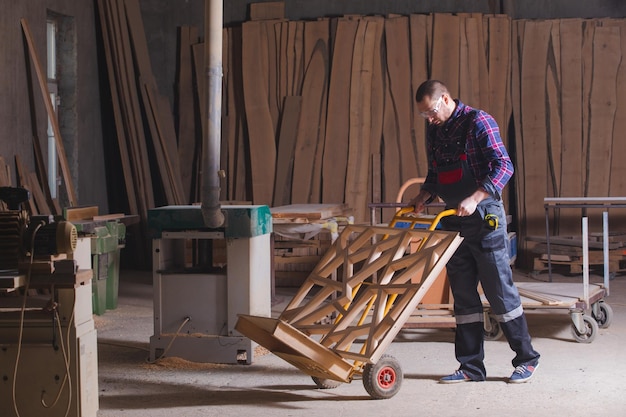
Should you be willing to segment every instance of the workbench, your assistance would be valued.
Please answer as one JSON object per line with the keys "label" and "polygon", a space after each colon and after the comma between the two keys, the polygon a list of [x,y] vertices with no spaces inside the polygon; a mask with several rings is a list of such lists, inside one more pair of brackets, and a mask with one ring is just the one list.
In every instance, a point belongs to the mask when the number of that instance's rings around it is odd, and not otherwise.
{"label": "workbench", "polygon": [[[547,252],[548,256],[548,268],[549,280],[552,281],[552,266],[550,252],[550,222],[549,218],[550,210],[565,208],[578,208],[582,209],[599,208],[604,210],[602,214],[602,241],[604,261],[603,275],[604,279],[604,287],[606,291],[606,295],[610,295],[609,284],[610,279],[609,262],[609,231],[608,210],[618,208],[626,208],[626,197],[585,197],[555,198],[544,198]],[[589,272],[588,237],[587,222],[583,220],[583,235],[582,239],[583,247],[583,277],[584,281],[588,286]],[[588,302],[588,294],[585,298]]]}

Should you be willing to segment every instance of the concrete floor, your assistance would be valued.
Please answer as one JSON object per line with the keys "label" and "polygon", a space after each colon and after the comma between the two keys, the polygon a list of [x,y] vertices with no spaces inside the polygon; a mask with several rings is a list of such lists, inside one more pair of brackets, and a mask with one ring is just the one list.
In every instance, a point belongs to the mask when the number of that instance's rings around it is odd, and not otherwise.
{"label": "concrete floor", "polygon": [[[148,365],[149,338],[153,334],[151,273],[122,270],[120,276],[119,307],[94,318],[98,334],[99,383],[99,417],[288,416],[371,416],[375,415],[398,416],[488,416],[502,414],[509,416],[607,416],[626,415],[626,403],[622,378],[626,373],[626,361],[623,354],[626,343],[626,276],[619,274],[610,283],[610,295],[604,299],[613,309],[614,317],[610,328],[601,329],[593,343],[577,343],[571,335],[571,320],[566,309],[550,310],[540,309],[526,310],[534,346],[543,356],[534,379],[524,384],[510,384],[506,382],[512,371],[511,360],[513,355],[504,339],[486,342],[486,361],[488,380],[480,383],[438,384],[438,378],[457,369],[458,365],[454,357],[453,331],[449,329],[402,330],[386,352],[396,357],[402,365],[404,380],[397,395],[387,400],[371,400],[359,379],[330,390],[318,390],[309,376],[271,353],[256,357],[251,365],[225,365],[193,363],[174,358]],[[273,314],[278,315],[293,292],[278,288],[277,295],[284,303],[273,306]],[[582,277],[554,275],[554,281],[582,282]],[[516,272],[516,280],[547,280],[547,273],[531,278]],[[601,276],[591,275],[591,282],[602,282]]]}

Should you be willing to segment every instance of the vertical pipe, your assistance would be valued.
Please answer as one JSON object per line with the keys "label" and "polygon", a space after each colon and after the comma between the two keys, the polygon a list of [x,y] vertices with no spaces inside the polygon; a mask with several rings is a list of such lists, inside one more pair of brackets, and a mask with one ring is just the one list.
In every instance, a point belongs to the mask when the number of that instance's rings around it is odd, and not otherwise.
{"label": "vertical pipe", "polygon": [[202,166],[205,173],[202,177],[201,207],[205,226],[212,228],[220,227],[224,222],[224,216],[221,210],[219,201],[220,191],[220,166],[221,118],[222,88],[222,41],[223,19],[223,0],[205,0],[205,63],[207,112],[207,128],[205,142],[203,148],[203,161]]}

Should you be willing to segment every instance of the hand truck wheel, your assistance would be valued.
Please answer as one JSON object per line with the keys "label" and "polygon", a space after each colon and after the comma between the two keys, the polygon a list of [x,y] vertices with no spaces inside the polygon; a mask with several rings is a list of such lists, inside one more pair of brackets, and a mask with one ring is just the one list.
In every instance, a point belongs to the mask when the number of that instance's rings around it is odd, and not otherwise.
{"label": "hand truck wheel", "polygon": [[383,355],[378,362],[373,364],[369,363],[364,366],[363,377],[363,383],[366,390],[371,397],[375,399],[387,399],[393,397],[399,390],[402,384],[403,376],[399,362],[393,357],[389,355]]}
{"label": "hand truck wheel", "polygon": [[315,383],[319,389],[332,389],[336,388],[340,385],[343,383],[340,381],[335,380],[326,378],[322,378],[314,376],[312,376],[312,379]]}

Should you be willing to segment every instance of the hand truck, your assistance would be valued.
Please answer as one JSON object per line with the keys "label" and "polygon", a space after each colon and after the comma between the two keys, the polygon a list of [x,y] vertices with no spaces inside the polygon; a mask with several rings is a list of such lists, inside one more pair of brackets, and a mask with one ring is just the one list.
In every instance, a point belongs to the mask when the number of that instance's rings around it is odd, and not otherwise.
{"label": "hand truck", "polygon": [[325,254],[278,318],[239,315],[235,329],[309,375],[319,388],[332,388],[360,377],[368,394],[375,399],[391,398],[400,390],[403,376],[398,360],[384,353],[441,272],[462,241],[458,233],[434,229],[442,216],[454,214],[454,209],[436,215],[428,229],[402,228],[384,226],[348,225]]}

